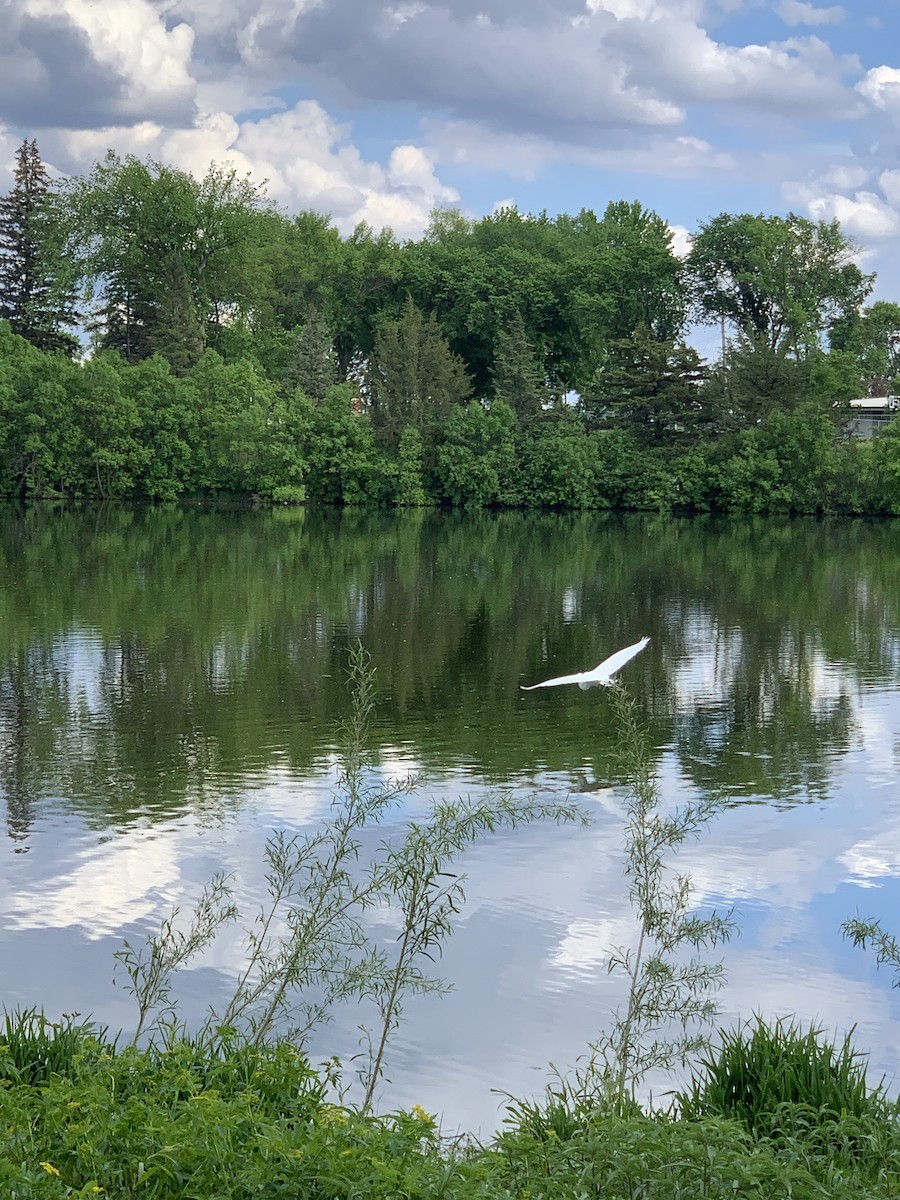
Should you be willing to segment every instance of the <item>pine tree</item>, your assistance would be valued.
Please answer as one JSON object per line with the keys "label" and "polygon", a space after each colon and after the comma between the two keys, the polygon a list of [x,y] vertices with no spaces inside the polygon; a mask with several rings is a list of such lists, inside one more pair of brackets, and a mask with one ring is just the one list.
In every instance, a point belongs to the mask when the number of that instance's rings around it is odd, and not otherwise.
{"label": "pine tree", "polygon": [[422,438],[427,466],[432,466],[436,452],[435,447],[440,429],[455,407],[469,402],[472,392],[472,384],[462,361],[450,348],[433,313],[426,317],[409,298],[398,320],[384,322],[376,337],[369,365],[368,384],[372,421],[378,445],[395,452],[407,425],[417,429]]}
{"label": "pine tree", "polygon": [[0,319],[8,320],[13,330],[43,350],[62,349],[71,354],[77,345],[74,337],[61,331],[61,327],[75,323],[74,291],[69,280],[62,251],[62,236],[52,209],[49,177],[39,154],[36,141],[25,139],[17,151],[13,189],[0,200]]}
{"label": "pine tree", "polygon": [[492,374],[495,399],[505,401],[515,412],[521,425],[528,424],[541,414],[544,406],[552,397],[547,385],[545,374],[528,338],[521,314],[515,314],[507,330],[499,335]]}
{"label": "pine tree", "polygon": [[289,384],[300,389],[308,398],[318,404],[323,400],[329,388],[338,382],[337,362],[332,335],[324,318],[314,304],[307,309],[304,323],[295,332],[292,339],[291,356],[286,375]]}

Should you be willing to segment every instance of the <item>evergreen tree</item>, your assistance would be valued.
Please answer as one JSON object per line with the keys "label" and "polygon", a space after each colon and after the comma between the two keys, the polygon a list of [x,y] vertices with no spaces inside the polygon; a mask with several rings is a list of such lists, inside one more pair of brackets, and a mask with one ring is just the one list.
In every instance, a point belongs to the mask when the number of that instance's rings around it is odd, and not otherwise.
{"label": "evergreen tree", "polygon": [[695,349],[673,339],[657,339],[646,327],[638,327],[633,337],[618,340],[610,345],[607,362],[582,398],[582,408],[591,425],[628,429],[645,445],[674,440],[685,441],[695,437],[714,420],[701,385],[706,374],[703,364]]}
{"label": "evergreen tree", "polygon": [[40,157],[36,141],[25,139],[17,151],[13,188],[6,196],[0,197],[0,318],[7,320],[14,331],[42,350],[64,349],[71,354],[78,344],[72,335],[61,332],[61,327],[75,323],[74,291],[66,269],[61,229],[53,210],[49,177]]}
{"label": "evergreen tree", "polygon": [[411,426],[419,431],[423,441],[426,465],[433,466],[434,449],[440,428],[456,406],[467,402],[471,396],[471,382],[462,361],[450,348],[433,313],[427,319],[409,298],[399,319],[385,322],[376,337],[369,366],[368,382],[372,419],[378,445],[396,451],[405,427]]}
{"label": "evergreen tree", "polygon": [[288,383],[300,389],[308,398],[316,403],[321,403],[328,389],[337,383],[337,364],[333,340],[325,319],[316,306],[311,305],[307,311],[303,325],[296,330],[292,338],[291,356],[286,377]]}
{"label": "evergreen tree", "polygon": [[509,405],[516,414],[520,424],[528,424],[541,414],[545,402],[551,399],[545,376],[534,350],[528,339],[523,319],[519,313],[512,320],[507,330],[498,336],[493,370],[494,396]]}

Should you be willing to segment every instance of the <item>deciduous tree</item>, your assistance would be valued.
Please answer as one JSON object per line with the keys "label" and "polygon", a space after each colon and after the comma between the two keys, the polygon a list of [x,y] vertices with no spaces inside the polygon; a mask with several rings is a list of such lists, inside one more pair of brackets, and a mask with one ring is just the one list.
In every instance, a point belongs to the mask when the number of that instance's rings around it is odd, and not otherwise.
{"label": "deciduous tree", "polygon": [[857,249],[842,232],[838,221],[816,223],[790,213],[787,217],[744,214],[722,214],[702,226],[694,238],[687,263],[694,285],[696,311],[699,319],[709,322],[728,321],[741,335],[766,345],[773,351],[784,349],[796,356],[820,344],[821,337],[836,321],[857,309],[871,289],[874,276],[864,274],[854,260]]}

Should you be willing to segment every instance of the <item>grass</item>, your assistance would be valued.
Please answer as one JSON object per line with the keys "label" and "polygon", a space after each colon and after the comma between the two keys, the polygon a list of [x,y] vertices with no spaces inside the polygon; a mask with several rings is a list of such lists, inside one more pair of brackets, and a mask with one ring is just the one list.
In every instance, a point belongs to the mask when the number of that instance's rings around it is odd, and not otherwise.
{"label": "grass", "polygon": [[[643,1113],[635,1104],[624,1114],[588,1104],[563,1090],[549,1093],[543,1105],[511,1104],[506,1128],[487,1145],[441,1144],[435,1120],[420,1109],[378,1116],[330,1103],[329,1081],[311,1068],[302,1054],[285,1042],[255,1048],[238,1039],[213,1051],[196,1040],[177,1038],[166,1049],[118,1047],[90,1024],[52,1023],[31,1012],[8,1018],[0,1043],[0,1195],[6,1200],[98,1196],[127,1200],[334,1200],[354,1197],[554,1200],[600,1196],[614,1200],[746,1197],[844,1198],[889,1197],[900,1195],[900,1132],[896,1108],[879,1092],[854,1091],[855,1067],[844,1072],[856,1107],[838,1114],[828,1101],[817,1119],[772,1129],[766,1120],[747,1121],[746,1112],[720,1103],[707,1074],[697,1078],[698,1110]],[[776,1042],[793,1060],[802,1102],[814,1114],[824,1092],[801,1093],[816,1073],[798,1070],[803,1056],[830,1062],[819,1034],[781,1026]],[[729,1042],[730,1064],[753,1040],[747,1037]],[[753,1111],[779,1110],[775,1095]],[[837,1067],[853,1053],[837,1050]]]}

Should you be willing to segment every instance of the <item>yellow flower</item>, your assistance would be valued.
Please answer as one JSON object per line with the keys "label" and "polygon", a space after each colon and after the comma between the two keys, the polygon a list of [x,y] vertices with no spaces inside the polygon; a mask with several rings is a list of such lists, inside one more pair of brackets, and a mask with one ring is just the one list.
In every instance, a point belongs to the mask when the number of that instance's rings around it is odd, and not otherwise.
{"label": "yellow flower", "polygon": [[414,1104],[410,1110],[412,1115],[422,1122],[431,1123],[431,1118],[419,1104]]}
{"label": "yellow flower", "polygon": [[43,1161],[38,1164],[49,1174],[58,1177],[60,1176],[60,1170],[51,1163],[46,1161]]}

